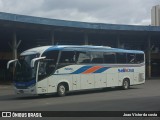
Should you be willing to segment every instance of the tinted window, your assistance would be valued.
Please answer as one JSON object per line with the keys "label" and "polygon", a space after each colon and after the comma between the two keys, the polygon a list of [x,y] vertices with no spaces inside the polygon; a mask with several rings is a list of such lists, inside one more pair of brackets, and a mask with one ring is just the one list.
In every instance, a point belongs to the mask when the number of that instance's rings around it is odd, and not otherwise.
{"label": "tinted window", "polygon": [[75,52],[73,51],[63,51],[62,50],[60,59],[59,63],[75,63]]}
{"label": "tinted window", "polygon": [[127,56],[127,63],[134,64],[136,59],[136,55],[132,53],[128,53]]}
{"label": "tinted window", "polygon": [[126,53],[118,53],[116,54],[117,62],[118,63],[122,64],[126,63]]}
{"label": "tinted window", "polygon": [[42,56],[45,56],[46,58],[46,60],[51,60],[53,62],[51,63],[56,63],[57,61],[59,51],[49,51],[45,52]]}
{"label": "tinted window", "polygon": [[78,64],[81,63],[90,63],[90,54],[87,52],[77,51],[76,54],[76,60]]}
{"label": "tinted window", "polygon": [[136,54],[136,63],[143,63],[144,61],[144,54]]}
{"label": "tinted window", "polygon": [[91,52],[91,63],[103,63],[103,53],[101,52]]}
{"label": "tinted window", "polygon": [[55,68],[59,52],[60,51],[49,51],[45,52],[42,56],[43,56],[47,57],[43,60],[39,62],[39,67],[38,76],[38,80],[41,80],[49,76],[54,73]]}
{"label": "tinted window", "polygon": [[115,63],[116,58],[116,54],[114,53],[112,53],[108,52],[109,53],[105,52],[107,53],[104,53],[104,63],[112,63],[110,64]]}

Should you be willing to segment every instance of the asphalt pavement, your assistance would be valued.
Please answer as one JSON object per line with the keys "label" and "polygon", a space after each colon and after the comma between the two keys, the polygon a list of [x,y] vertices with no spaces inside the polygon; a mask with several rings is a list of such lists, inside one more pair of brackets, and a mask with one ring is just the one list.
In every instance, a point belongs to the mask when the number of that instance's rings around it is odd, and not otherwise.
{"label": "asphalt pavement", "polygon": [[141,85],[133,86],[128,90],[122,90],[115,88],[109,88],[105,90],[100,90],[102,89],[96,90],[79,92],[69,93],[67,96],[63,97],[58,97],[55,95],[50,95],[41,97],[39,96],[19,96],[14,93],[13,86],[9,85],[0,85],[0,111],[160,111],[160,80],[147,80],[145,84]]}
{"label": "asphalt pavement", "polygon": [[132,86],[129,90],[122,90],[114,88],[109,88],[105,90],[99,90],[87,91],[71,93],[64,97],[58,97],[54,95],[50,95],[41,97],[37,96],[19,96],[15,94],[12,86],[0,86],[0,110],[33,110],[40,111],[38,110],[57,111],[138,111],[136,110],[143,111],[160,111],[160,80],[147,80],[145,84],[136,86]]}

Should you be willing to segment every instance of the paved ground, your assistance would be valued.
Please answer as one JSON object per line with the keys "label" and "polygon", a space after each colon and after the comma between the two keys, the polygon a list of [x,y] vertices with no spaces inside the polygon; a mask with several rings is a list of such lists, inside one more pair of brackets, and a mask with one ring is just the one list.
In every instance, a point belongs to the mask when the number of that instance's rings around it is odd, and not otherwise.
{"label": "paved ground", "polygon": [[30,97],[26,96],[24,97],[20,97],[14,94],[13,88],[10,86],[0,86],[0,110],[52,110],[50,111],[56,110],[54,111],[60,110],[73,111],[71,110],[77,111],[82,110],[82,111],[86,110],[90,111],[91,110],[96,111],[107,110],[111,111],[111,110],[115,111],[120,110],[120,111],[131,110],[129,111],[136,110],[148,110],[146,111],[155,110],[159,110],[160,112],[160,80],[147,80],[145,85],[134,86],[130,88],[132,89],[127,90],[111,89],[103,90],[90,91],[78,93],[72,93],[65,97],[58,97],[54,96],[40,97],[36,96]]}
{"label": "paved ground", "polygon": [[136,86],[132,86],[131,89],[127,90],[111,89],[103,90],[90,91],[78,93],[73,93],[68,95],[64,97],[49,96],[45,97],[32,96],[32,97],[27,96],[23,97],[20,97],[14,94],[14,92],[12,86],[0,86],[0,111],[12,111],[10,110],[17,111],[26,111],[24,110],[31,111],[160,111],[160,80],[147,80],[145,84],[143,85]]}

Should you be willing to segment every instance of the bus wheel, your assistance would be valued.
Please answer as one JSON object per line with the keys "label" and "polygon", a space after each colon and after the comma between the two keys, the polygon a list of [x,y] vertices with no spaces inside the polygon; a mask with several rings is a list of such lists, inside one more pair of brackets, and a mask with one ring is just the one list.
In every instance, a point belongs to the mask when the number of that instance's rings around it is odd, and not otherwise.
{"label": "bus wheel", "polygon": [[128,79],[124,79],[123,81],[122,88],[124,90],[129,89],[130,85],[130,83]]}
{"label": "bus wheel", "polygon": [[65,96],[66,92],[66,86],[63,84],[59,84],[57,88],[57,95],[61,97],[64,96]]}

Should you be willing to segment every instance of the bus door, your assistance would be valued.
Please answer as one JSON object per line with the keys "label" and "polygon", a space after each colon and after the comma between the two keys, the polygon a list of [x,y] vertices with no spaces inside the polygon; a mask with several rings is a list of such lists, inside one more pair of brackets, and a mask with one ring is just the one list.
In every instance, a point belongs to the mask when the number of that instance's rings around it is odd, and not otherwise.
{"label": "bus door", "polygon": [[56,87],[55,85],[56,83],[54,79],[53,80],[53,75],[55,70],[58,57],[59,53],[59,51],[57,50],[50,50],[52,51],[48,51],[44,52],[42,56],[43,56],[47,57],[43,60],[39,62],[38,76],[38,80],[37,87],[38,93],[49,93],[55,91]]}
{"label": "bus door", "polygon": [[39,64],[38,74],[37,83],[37,93],[40,94],[47,93],[48,91],[48,78],[46,74],[46,64],[44,62],[40,61]]}
{"label": "bus door", "polygon": [[38,81],[37,86],[38,84],[37,88],[38,86],[39,93],[49,93],[55,91],[55,82],[53,78],[53,74],[54,72],[55,66],[52,61],[45,60],[40,62],[39,61],[39,66],[38,77]]}

